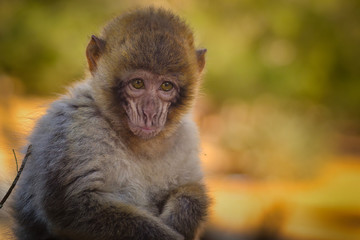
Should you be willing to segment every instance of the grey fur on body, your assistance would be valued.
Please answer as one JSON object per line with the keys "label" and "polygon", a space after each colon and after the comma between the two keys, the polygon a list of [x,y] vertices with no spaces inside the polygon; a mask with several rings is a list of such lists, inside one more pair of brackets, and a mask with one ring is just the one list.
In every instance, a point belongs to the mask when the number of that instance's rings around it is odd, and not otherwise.
{"label": "grey fur on body", "polygon": [[52,104],[47,113],[38,123],[29,140],[33,147],[31,157],[21,176],[15,198],[14,210],[17,223],[16,232],[17,238],[22,240],[63,239],[193,239],[206,214],[207,200],[202,181],[203,175],[200,167],[197,129],[189,114],[183,117],[174,134],[159,142],[149,142],[149,154],[135,154],[126,147],[126,141],[113,130],[111,123],[102,113],[94,98],[94,96],[88,80],[74,87],[70,93]]}

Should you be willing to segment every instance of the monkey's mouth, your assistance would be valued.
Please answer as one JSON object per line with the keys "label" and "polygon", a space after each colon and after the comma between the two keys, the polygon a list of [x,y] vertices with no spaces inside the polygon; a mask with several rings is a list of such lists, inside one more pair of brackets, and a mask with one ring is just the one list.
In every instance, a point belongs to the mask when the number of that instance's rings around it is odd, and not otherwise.
{"label": "monkey's mouth", "polygon": [[151,135],[157,131],[157,128],[143,127],[139,127],[140,131],[145,134],[150,135]]}
{"label": "monkey's mouth", "polygon": [[133,123],[129,122],[129,127],[133,134],[141,138],[145,139],[149,139],[156,136],[161,131],[163,127],[161,126],[152,126],[150,127],[146,126],[142,126],[134,125]]}

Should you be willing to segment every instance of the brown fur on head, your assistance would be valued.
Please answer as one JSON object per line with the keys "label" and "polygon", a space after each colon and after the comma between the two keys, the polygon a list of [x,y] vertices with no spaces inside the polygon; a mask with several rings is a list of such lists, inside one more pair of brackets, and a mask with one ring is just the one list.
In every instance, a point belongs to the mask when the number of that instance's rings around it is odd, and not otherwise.
{"label": "brown fur on head", "polygon": [[90,70],[93,77],[93,86],[95,90],[95,97],[103,111],[115,126],[123,129],[126,114],[121,102],[125,101],[123,88],[125,83],[125,76],[134,71],[143,70],[151,73],[155,76],[164,76],[175,77],[179,88],[177,99],[170,105],[165,126],[160,135],[165,136],[172,132],[181,118],[191,107],[198,90],[200,75],[205,63],[205,49],[195,50],[193,34],[189,27],[178,17],[165,9],[146,8],[127,13],[112,20],[104,29],[99,38],[93,36],[87,48],[87,56]]}

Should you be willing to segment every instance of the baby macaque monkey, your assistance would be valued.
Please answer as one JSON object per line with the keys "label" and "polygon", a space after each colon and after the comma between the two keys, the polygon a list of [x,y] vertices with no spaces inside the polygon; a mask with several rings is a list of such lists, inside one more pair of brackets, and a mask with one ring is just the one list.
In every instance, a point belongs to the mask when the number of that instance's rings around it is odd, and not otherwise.
{"label": "baby macaque monkey", "polygon": [[15,236],[21,240],[76,240],[123,240],[128,239],[145,240],[164,240],[197,239],[201,227],[205,220],[209,201],[203,183],[203,174],[199,162],[198,133],[190,112],[198,91],[202,71],[205,64],[205,49],[195,50],[192,31],[179,17],[164,9],[147,8],[129,12],[114,19],[105,27],[99,37],[92,36],[86,51],[91,76],[71,89],[67,95],[54,102],[37,124],[29,140],[32,147],[32,152],[20,179],[14,199]]}

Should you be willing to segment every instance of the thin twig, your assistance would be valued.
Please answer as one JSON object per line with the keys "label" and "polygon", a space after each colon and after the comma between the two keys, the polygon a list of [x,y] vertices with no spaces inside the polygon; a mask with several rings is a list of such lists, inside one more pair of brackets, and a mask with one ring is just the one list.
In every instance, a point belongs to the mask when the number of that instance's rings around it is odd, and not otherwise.
{"label": "thin twig", "polygon": [[16,166],[17,174],[19,172],[18,163],[17,157],[14,149],[12,149],[14,155]]}
{"label": "thin twig", "polygon": [[[20,168],[18,171],[16,176],[12,184],[3,198],[0,203],[0,209],[2,208],[7,199],[10,195],[14,187],[15,187],[18,180],[21,174],[26,163],[26,162],[31,154],[31,151],[32,145],[29,145],[28,149]],[[17,161],[16,156],[16,154],[15,156],[15,160]],[[13,153],[15,154],[15,152]]]}

